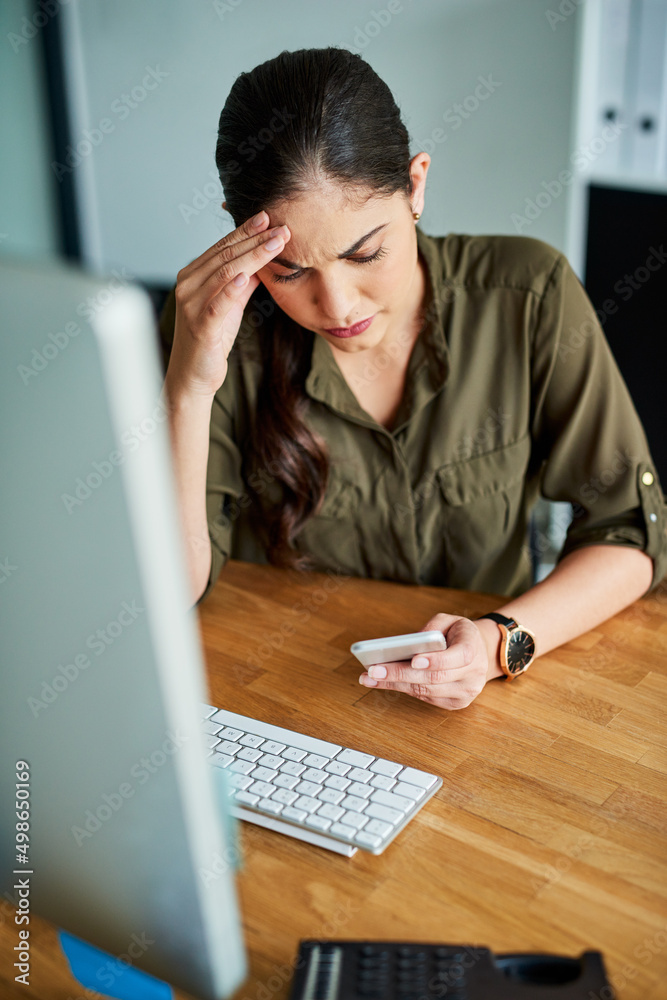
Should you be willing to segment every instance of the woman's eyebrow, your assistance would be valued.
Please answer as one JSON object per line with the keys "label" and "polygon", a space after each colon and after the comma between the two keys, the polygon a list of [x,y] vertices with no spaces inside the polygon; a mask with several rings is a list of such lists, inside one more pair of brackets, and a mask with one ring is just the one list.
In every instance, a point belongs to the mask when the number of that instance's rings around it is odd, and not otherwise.
{"label": "woman's eyebrow", "polygon": [[[377,227],[362,237],[346,250],[337,255],[338,259],[342,259],[355,253],[361,248],[366,241],[389,225],[388,222]],[[272,262],[289,269],[296,270],[306,270],[302,266],[297,264],[282,257],[274,257]]]}

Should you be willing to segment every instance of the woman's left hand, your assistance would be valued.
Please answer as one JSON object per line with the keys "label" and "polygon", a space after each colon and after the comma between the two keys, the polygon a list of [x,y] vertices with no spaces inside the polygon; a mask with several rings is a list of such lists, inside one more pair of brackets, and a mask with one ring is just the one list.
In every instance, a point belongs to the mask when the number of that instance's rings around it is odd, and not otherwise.
{"label": "woman's left hand", "polygon": [[426,623],[422,630],[439,630],[446,636],[447,650],[415,655],[410,662],[406,660],[379,664],[368,668],[368,672],[361,675],[359,680],[364,686],[403,692],[438,707],[453,710],[465,708],[473,701],[485,686],[490,665],[488,648],[481,631],[474,622],[464,617],[439,613]]}

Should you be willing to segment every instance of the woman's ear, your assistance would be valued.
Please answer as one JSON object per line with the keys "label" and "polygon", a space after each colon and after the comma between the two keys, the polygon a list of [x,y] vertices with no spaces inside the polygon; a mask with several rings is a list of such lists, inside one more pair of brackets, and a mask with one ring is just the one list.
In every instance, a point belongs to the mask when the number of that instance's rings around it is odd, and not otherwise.
{"label": "woman's ear", "polygon": [[225,210],[227,209],[227,205],[226,201],[223,201],[222,204],[223,209]]}
{"label": "woman's ear", "polygon": [[410,162],[409,169],[413,187],[411,202],[413,212],[423,213],[424,207],[426,179],[431,160],[429,154],[425,152],[419,152],[414,156]]}

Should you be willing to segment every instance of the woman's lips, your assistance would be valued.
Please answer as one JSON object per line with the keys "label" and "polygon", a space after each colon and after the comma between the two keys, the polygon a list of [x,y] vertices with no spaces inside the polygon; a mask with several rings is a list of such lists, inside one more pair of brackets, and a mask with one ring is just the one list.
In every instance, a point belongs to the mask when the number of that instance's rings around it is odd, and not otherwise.
{"label": "woman's lips", "polygon": [[370,325],[374,318],[374,315],[348,328],[325,328],[328,333],[340,338],[346,338],[355,336],[366,330]]}

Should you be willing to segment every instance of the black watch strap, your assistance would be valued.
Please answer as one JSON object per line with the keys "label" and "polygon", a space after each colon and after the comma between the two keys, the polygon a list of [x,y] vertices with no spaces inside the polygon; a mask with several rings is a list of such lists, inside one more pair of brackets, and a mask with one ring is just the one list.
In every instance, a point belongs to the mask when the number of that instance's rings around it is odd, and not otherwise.
{"label": "black watch strap", "polygon": [[517,626],[516,621],[499,613],[490,613],[480,616],[480,618],[487,618],[492,620],[498,624],[501,624],[508,628]]}

